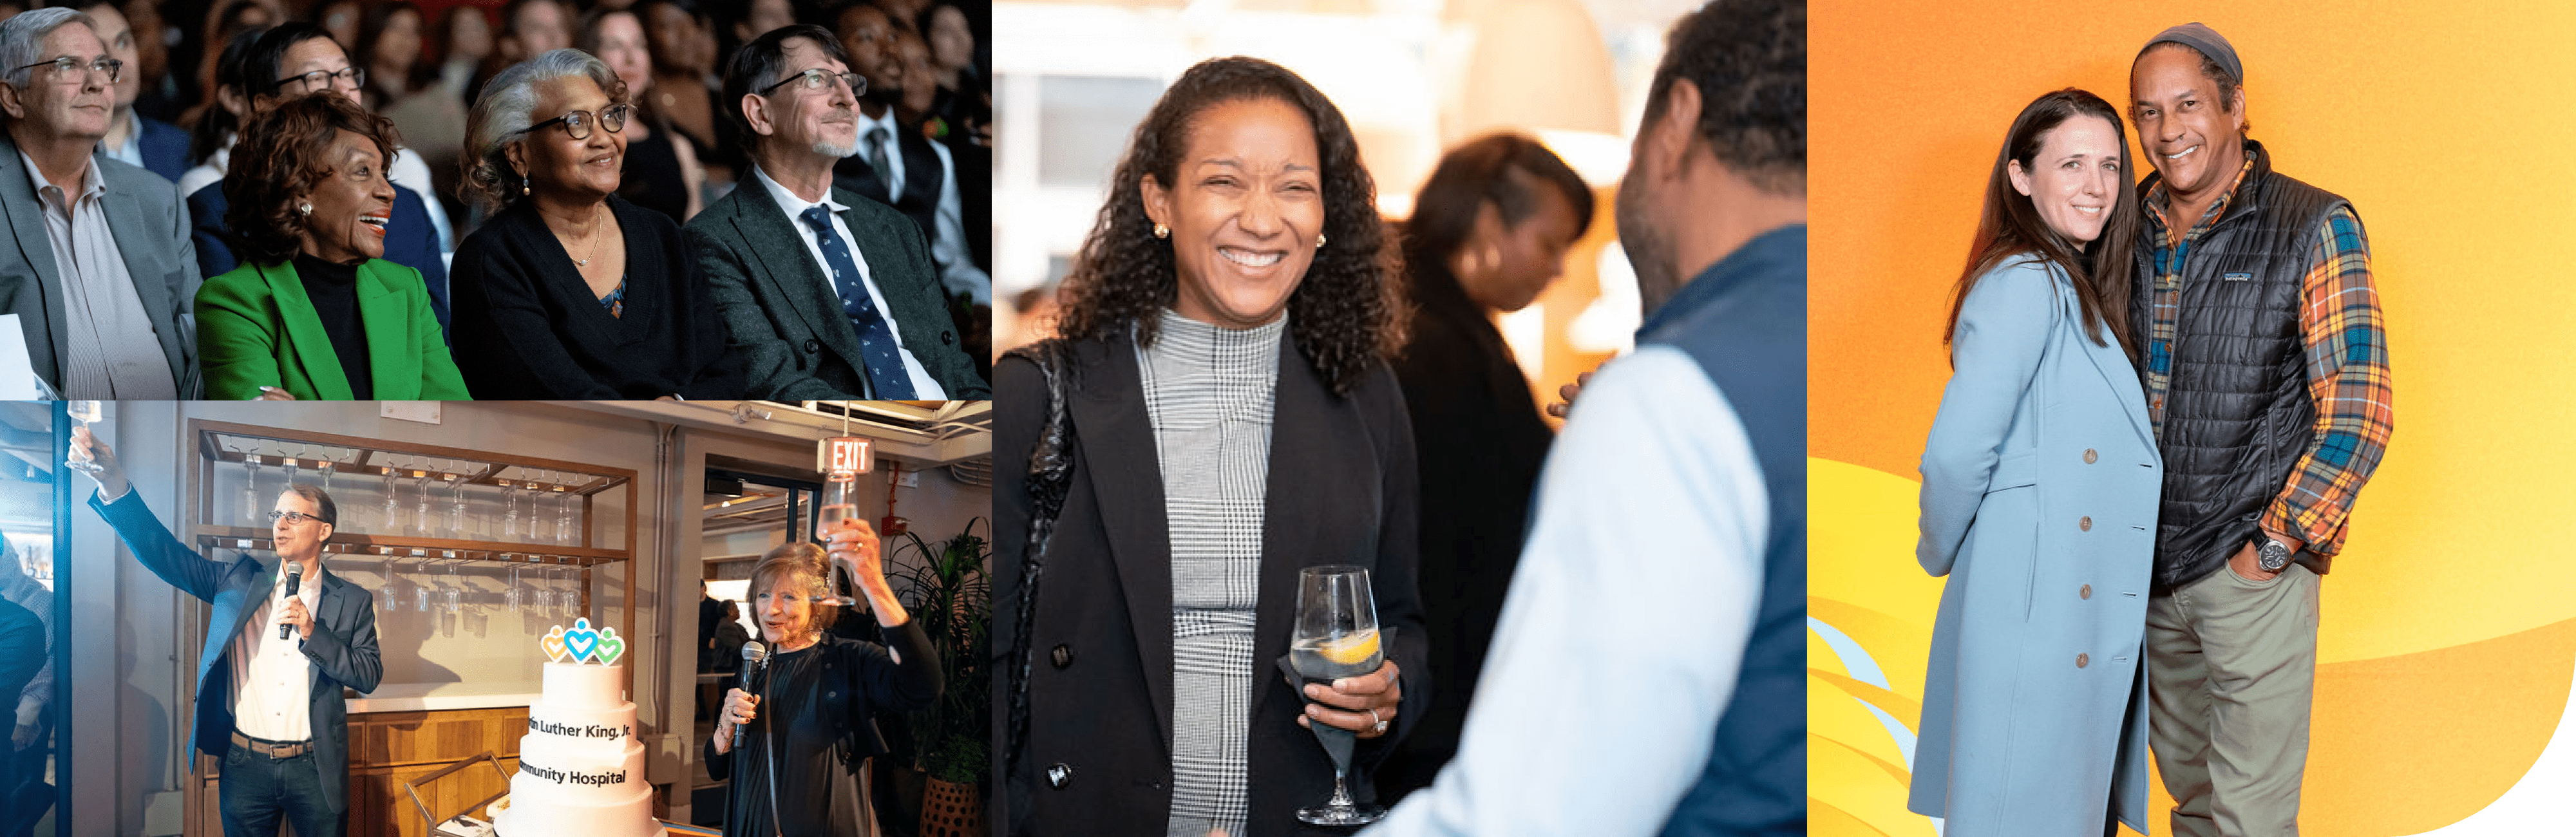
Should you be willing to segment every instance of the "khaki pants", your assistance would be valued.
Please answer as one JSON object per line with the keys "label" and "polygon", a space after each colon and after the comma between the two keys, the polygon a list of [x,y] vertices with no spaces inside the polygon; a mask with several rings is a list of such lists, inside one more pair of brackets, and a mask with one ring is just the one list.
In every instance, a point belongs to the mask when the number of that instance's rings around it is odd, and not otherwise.
{"label": "khaki pants", "polygon": [[2308,747],[2318,619],[2318,576],[2295,563],[2267,582],[2248,581],[2227,566],[2149,602],[2145,637],[2150,688],[2150,744],[2164,783],[2176,802],[2169,822],[2175,837],[2275,837],[2297,834],[2299,798]]}

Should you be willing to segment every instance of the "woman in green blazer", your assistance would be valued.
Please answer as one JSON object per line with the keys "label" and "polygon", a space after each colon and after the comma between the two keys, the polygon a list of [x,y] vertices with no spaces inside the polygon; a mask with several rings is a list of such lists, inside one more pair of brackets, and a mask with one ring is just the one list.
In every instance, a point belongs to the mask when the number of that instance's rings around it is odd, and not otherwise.
{"label": "woman in green blazer", "polygon": [[304,96],[267,111],[244,127],[223,185],[229,203],[226,220],[246,258],[238,268],[207,280],[195,296],[199,351],[208,399],[314,400],[323,399],[461,400],[470,398],[436,321],[425,282],[418,270],[381,259],[395,192],[384,171],[398,138],[392,124],[339,96]]}

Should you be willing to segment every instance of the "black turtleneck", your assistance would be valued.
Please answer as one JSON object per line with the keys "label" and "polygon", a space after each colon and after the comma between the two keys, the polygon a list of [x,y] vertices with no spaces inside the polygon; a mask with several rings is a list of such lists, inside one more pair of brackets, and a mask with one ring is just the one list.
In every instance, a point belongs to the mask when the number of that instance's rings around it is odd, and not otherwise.
{"label": "black turtleneck", "polygon": [[294,270],[318,315],[356,400],[372,400],[372,375],[363,322],[354,285],[357,264],[336,264],[300,252],[293,260]]}

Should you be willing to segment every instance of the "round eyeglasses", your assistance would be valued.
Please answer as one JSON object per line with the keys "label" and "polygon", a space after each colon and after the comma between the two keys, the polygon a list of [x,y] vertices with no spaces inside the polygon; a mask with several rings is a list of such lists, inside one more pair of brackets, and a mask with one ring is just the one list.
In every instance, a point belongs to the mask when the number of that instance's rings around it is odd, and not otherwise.
{"label": "round eyeglasses", "polygon": [[293,511],[280,512],[272,510],[266,517],[270,524],[274,525],[282,520],[290,525],[300,525],[306,521],[320,520],[316,517]]}
{"label": "round eyeglasses", "polygon": [[866,79],[859,74],[847,72],[835,74],[819,68],[806,70],[760,90],[759,95],[767,95],[780,87],[797,82],[802,90],[816,90],[829,87],[835,78],[848,85],[853,95],[864,95],[867,89]]}
{"label": "round eyeglasses", "polygon": [[336,71],[319,70],[276,80],[270,84],[274,87],[301,81],[308,92],[326,89],[344,84],[349,89],[362,89],[365,81],[365,69],[353,66]]}
{"label": "round eyeglasses", "polygon": [[611,133],[620,133],[633,112],[633,106],[628,104],[615,104],[600,110],[594,118],[592,112],[576,110],[555,118],[534,124],[527,130],[531,133],[550,125],[561,123],[570,137],[576,140],[586,140],[592,135],[591,127],[594,121]]}
{"label": "round eyeglasses", "polygon": [[53,60],[34,63],[13,69],[12,72],[39,67],[53,66],[59,74],[69,74],[80,68],[104,75],[107,81],[112,84],[118,81],[121,75],[122,61],[111,58],[101,57],[86,63],[73,56],[64,56]]}

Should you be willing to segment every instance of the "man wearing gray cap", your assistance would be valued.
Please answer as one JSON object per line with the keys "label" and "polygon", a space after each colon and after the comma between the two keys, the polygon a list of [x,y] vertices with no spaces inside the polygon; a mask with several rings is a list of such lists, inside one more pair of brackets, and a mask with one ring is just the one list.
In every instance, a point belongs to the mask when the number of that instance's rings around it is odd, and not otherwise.
{"label": "man wearing gray cap", "polygon": [[2165,468],[2146,636],[2152,750],[2175,805],[2170,826],[2175,835],[2295,835],[2313,692],[2319,581],[2343,542],[2352,505],[2380,459],[2392,429],[2387,346],[2362,225],[2348,200],[2275,172],[2271,152],[2248,136],[2243,68],[2232,45],[2211,28],[2193,22],[2151,38],[2132,63],[2132,114],[2142,150],[2156,171],[2139,188],[2146,220],[2129,317],[2142,342],[2140,371]]}

